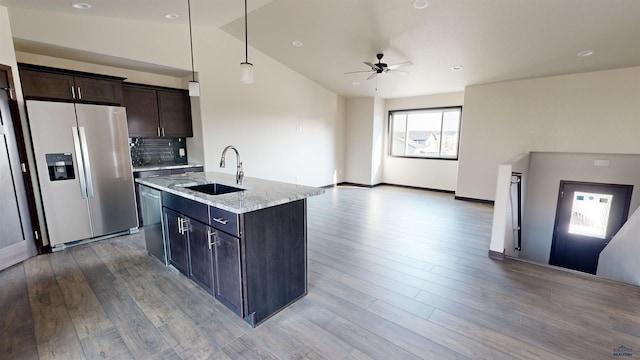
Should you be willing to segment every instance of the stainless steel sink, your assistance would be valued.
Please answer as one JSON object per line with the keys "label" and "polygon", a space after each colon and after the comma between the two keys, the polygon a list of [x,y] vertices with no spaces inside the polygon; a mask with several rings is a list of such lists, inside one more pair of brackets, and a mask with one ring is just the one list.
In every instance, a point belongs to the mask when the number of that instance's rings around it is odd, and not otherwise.
{"label": "stainless steel sink", "polygon": [[230,186],[217,183],[206,184],[193,186],[188,186],[184,188],[198,192],[201,192],[210,195],[218,195],[237,192],[246,190],[244,189]]}

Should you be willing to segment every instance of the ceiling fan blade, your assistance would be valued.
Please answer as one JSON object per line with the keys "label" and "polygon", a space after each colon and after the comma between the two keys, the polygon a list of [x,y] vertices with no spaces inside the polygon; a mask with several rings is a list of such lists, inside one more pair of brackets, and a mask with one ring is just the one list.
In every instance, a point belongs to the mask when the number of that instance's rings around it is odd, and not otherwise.
{"label": "ceiling fan blade", "polygon": [[356,71],[346,72],[343,74],[347,74],[362,73],[367,73],[373,71],[371,70],[364,70],[362,71]]}
{"label": "ceiling fan blade", "polygon": [[409,72],[401,70],[389,70],[389,72],[391,72],[397,75],[401,76],[405,76],[409,74]]}
{"label": "ceiling fan blade", "polygon": [[411,65],[413,65],[412,62],[408,61],[406,62],[400,63],[388,66],[387,69],[392,70],[394,70],[403,67]]}
{"label": "ceiling fan blade", "polygon": [[378,74],[377,72],[373,72],[366,80],[369,80],[374,78]]}
{"label": "ceiling fan blade", "polygon": [[370,67],[371,67],[372,70],[376,71],[381,70],[381,67],[376,64],[374,64],[370,62],[362,62],[365,64]]}

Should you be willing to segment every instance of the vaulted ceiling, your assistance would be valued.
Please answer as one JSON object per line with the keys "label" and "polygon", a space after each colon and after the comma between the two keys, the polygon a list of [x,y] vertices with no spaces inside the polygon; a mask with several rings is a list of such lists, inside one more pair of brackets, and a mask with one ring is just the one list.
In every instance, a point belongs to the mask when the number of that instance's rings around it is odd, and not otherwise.
{"label": "vaulted ceiling", "polygon": [[[635,66],[640,66],[640,0],[428,0],[428,7],[415,9],[411,0],[248,0],[250,14],[248,18],[249,42],[251,46],[331,90],[346,97],[371,96],[390,98],[460,91],[468,85]],[[70,0],[0,0],[4,6],[74,13],[89,16],[104,16],[163,22],[186,22],[186,0],[86,0],[93,5],[91,9],[81,11],[69,6]],[[243,2],[239,0],[191,0],[194,24],[220,28],[244,42]],[[409,74],[383,73],[367,81],[369,67],[363,61],[375,63],[377,53],[384,53],[383,61],[389,65],[410,61],[412,65],[401,68]],[[168,20],[163,15],[177,13],[178,19]],[[592,56],[577,56],[581,51],[593,51]],[[366,71],[362,73],[344,74],[351,71]]]}

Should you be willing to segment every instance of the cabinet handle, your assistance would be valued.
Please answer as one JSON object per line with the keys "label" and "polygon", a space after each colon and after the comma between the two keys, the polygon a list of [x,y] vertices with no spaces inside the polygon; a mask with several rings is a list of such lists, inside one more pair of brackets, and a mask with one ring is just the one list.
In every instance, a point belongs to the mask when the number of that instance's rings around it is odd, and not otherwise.
{"label": "cabinet handle", "polygon": [[189,223],[187,218],[178,217],[178,230],[181,235],[183,235],[190,230],[190,228]]}
{"label": "cabinet handle", "polygon": [[[216,241],[217,233],[217,232],[210,229],[207,231],[208,239],[208,244],[209,250],[211,250],[213,245],[214,246],[217,245],[217,239]],[[213,240],[212,238],[213,236]]]}
{"label": "cabinet handle", "polygon": [[76,98],[75,93],[75,88],[73,85],[71,88],[72,94],[72,98],[74,99]]}
{"label": "cabinet handle", "polygon": [[162,135],[160,136],[165,137],[165,128],[164,127],[160,128],[162,129]]}
{"label": "cabinet handle", "polygon": [[78,85],[78,99],[82,100],[81,89]]}
{"label": "cabinet handle", "polygon": [[157,134],[159,138],[161,135],[161,131],[159,126],[157,129]]}
{"label": "cabinet handle", "polygon": [[228,219],[220,218],[213,218],[214,221],[221,224],[225,225],[227,224],[229,220]]}

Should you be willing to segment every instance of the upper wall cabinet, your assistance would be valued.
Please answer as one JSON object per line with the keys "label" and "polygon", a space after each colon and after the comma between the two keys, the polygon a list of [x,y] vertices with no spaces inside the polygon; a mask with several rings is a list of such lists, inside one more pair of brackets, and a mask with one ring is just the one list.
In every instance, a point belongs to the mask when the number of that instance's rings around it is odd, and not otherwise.
{"label": "upper wall cabinet", "polygon": [[123,103],[127,110],[129,136],[146,138],[163,137],[179,138],[180,137],[193,137],[190,100],[187,90],[174,89],[126,83],[122,85],[123,91]]}
{"label": "upper wall cabinet", "polygon": [[50,68],[24,64],[20,64],[19,68],[22,87],[25,99],[32,99],[89,103],[116,105],[122,105],[122,82],[124,78],[115,77]]}

